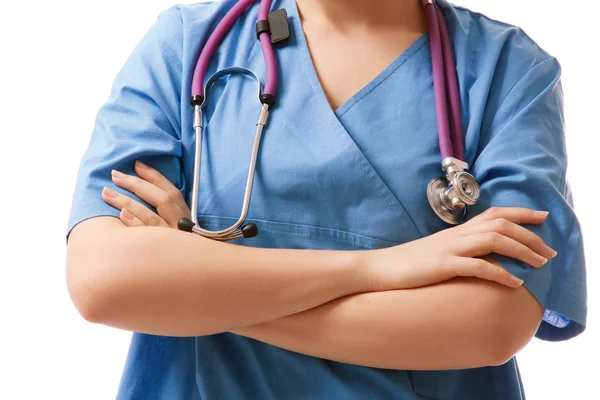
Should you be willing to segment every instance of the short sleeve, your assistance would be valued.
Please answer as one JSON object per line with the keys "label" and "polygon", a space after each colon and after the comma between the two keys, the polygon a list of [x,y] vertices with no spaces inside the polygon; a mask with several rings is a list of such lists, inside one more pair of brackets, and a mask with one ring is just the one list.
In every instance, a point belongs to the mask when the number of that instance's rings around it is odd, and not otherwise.
{"label": "short sleeve", "polygon": [[510,91],[493,117],[488,132],[481,132],[478,153],[473,163],[472,172],[480,183],[482,191],[480,201],[469,213],[473,216],[492,206],[507,207],[521,207],[550,211],[547,220],[539,226],[526,226],[538,235],[551,247],[559,253],[542,268],[536,269],[514,259],[498,256],[498,261],[512,273],[524,280],[525,287],[533,294],[546,310],[543,321],[535,336],[545,340],[556,341],[569,339],[583,332],[586,322],[586,280],[584,250],[581,229],[575,212],[570,188],[566,179],[567,159],[564,131],[563,97],[560,79],[561,70],[556,58],[547,58],[530,69]]}
{"label": "short sleeve", "polygon": [[[135,161],[140,160],[158,169],[181,190],[185,190],[180,161],[182,151],[180,122],[182,69],[182,23],[179,11],[174,8],[162,13],[134,50],[115,80],[109,99],[99,111],[88,148],[81,161],[72,203],[67,232],[80,222],[96,216],[118,216],[120,212],[104,202],[101,197],[101,191],[106,186],[125,193],[111,182],[111,170],[116,169],[132,175]],[[131,193],[126,193],[138,200]]]}

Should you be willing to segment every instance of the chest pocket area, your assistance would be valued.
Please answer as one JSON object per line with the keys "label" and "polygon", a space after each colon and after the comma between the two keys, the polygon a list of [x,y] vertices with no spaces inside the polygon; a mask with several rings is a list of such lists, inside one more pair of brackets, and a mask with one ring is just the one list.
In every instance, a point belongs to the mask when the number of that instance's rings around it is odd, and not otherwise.
{"label": "chest pocket area", "polygon": [[425,399],[432,400],[492,400],[497,398],[493,383],[492,372],[489,367],[464,370],[428,371],[409,371],[409,376],[412,386],[414,392]]}
{"label": "chest pocket area", "polygon": [[[256,237],[249,239],[238,239],[231,242],[233,243],[252,247],[269,248],[307,249],[322,250],[363,250],[389,247],[399,243],[366,236],[346,231],[306,225],[253,219],[248,219],[245,223],[256,223],[259,233]],[[216,230],[224,229],[232,225],[237,219],[215,216],[199,215],[198,219],[203,229]]]}

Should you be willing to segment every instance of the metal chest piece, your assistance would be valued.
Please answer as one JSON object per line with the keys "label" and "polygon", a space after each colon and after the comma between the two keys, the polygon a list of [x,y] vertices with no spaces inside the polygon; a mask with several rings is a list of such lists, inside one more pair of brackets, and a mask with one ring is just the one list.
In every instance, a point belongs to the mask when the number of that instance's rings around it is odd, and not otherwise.
{"label": "metal chest piece", "polygon": [[467,206],[476,204],[480,194],[480,188],[475,178],[467,172],[468,164],[455,158],[449,157],[442,162],[442,169],[447,176],[433,179],[428,185],[427,190],[427,198],[434,212],[444,221],[449,224],[454,225],[459,224],[466,216]]}

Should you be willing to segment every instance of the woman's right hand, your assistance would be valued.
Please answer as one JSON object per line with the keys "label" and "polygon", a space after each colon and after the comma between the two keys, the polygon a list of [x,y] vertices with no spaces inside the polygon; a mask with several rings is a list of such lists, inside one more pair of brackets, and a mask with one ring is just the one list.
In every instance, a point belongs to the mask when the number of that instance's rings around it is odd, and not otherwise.
{"label": "woman's right hand", "polygon": [[548,212],[519,208],[501,208],[493,207],[462,225],[444,230],[430,236],[404,244],[388,248],[368,251],[364,253],[362,263],[371,281],[371,289],[375,291],[406,289],[431,285],[457,277],[473,277],[493,281],[512,288],[522,285],[522,281],[486,256],[493,253],[520,260],[536,268],[542,267],[548,259],[556,256],[556,252],[545,244],[541,238],[520,225],[523,224],[540,224],[544,222]]}

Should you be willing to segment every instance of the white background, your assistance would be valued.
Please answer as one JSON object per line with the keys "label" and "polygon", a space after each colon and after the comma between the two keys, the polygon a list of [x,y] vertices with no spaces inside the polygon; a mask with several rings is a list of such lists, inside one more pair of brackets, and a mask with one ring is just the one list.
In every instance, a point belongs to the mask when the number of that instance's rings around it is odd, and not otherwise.
{"label": "white background", "polygon": [[[78,163],[87,145],[97,110],[106,99],[114,77],[133,48],[161,11],[173,4],[171,0],[88,1],[6,1],[0,4],[0,266],[0,399],[107,399],[114,398],[129,344],[130,333],[88,324],[80,318],[69,300],[64,278],[65,230]],[[600,114],[598,56],[598,7],[595,2],[492,0],[455,0],[462,5],[524,28],[540,45],[560,60],[564,70],[563,82],[566,99],[567,143],[570,159],[568,175],[575,195],[577,213],[583,227],[587,254],[589,299],[588,330],[581,336],[566,343],[544,343],[535,339],[519,358],[529,400],[599,398],[597,389],[600,328],[598,262],[598,213],[594,206],[598,201],[597,168],[600,130],[597,121]]]}

